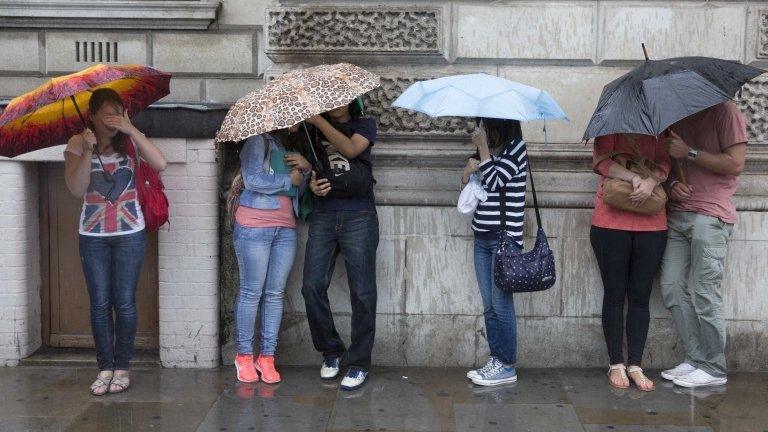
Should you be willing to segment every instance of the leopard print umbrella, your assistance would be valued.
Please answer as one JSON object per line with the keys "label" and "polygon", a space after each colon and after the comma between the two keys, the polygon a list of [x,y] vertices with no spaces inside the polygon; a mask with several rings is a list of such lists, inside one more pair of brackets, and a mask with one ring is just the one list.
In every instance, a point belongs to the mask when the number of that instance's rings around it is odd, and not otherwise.
{"label": "leopard print umbrella", "polygon": [[323,65],[288,72],[274,79],[260,89],[250,93],[238,100],[228,112],[215,138],[215,143],[236,142],[258,134],[293,126],[308,118],[347,104],[359,96],[378,87],[380,83],[379,77],[357,66],[347,63],[341,63],[332,65]]}

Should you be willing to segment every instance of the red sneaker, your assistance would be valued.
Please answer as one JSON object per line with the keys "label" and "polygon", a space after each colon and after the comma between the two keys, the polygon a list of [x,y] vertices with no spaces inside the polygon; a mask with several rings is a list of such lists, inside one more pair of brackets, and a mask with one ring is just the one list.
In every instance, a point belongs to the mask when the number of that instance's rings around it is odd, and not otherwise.
{"label": "red sneaker", "polygon": [[261,376],[263,382],[271,384],[278,383],[281,381],[281,377],[275,368],[275,356],[259,355],[255,363],[255,367]]}
{"label": "red sneaker", "polygon": [[237,372],[237,379],[242,382],[250,383],[259,381],[259,377],[254,367],[253,356],[252,354],[242,354],[238,353],[235,358],[235,364]]}

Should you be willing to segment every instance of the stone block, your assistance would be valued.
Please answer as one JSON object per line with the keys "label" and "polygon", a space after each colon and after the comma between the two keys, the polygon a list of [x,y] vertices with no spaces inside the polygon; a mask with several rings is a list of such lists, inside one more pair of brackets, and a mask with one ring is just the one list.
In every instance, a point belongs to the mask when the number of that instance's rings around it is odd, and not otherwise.
{"label": "stone block", "polygon": [[728,252],[725,264],[725,272],[723,290],[723,296],[726,319],[768,321],[768,296],[766,289],[768,278],[768,268],[766,264],[768,255],[768,241],[731,241],[728,246]]}
{"label": "stone block", "polygon": [[561,59],[587,61],[591,62],[595,57],[595,16],[597,12],[595,4],[585,3],[536,2],[498,5],[460,4],[454,6],[456,42],[455,51],[452,56],[464,59],[496,59],[500,60]]}
{"label": "stone block", "polygon": [[[570,121],[553,120],[546,122],[548,143],[577,143],[581,142],[583,134],[595,108],[605,85],[627,72],[628,68],[618,67],[537,67],[508,66],[500,68],[499,76],[545,90],[552,96],[568,115]],[[528,142],[544,142],[543,122],[539,121],[523,123],[523,135]]]}
{"label": "stone block", "polygon": [[651,58],[658,59],[663,58],[694,55],[714,57],[744,61],[744,49],[746,16],[747,12],[744,4],[725,2],[714,3],[686,2],[666,3],[650,2],[646,4],[619,2],[602,2],[600,7],[604,30],[601,35],[602,51],[599,60],[643,60],[643,54],[640,43],[645,43]]}
{"label": "stone block", "polygon": [[222,103],[233,103],[242,97],[249,93],[259,89],[263,85],[264,81],[260,79],[207,79],[205,82],[205,102]]}
{"label": "stone block", "polygon": [[153,35],[153,65],[162,70],[173,72],[196,74],[216,73],[227,74],[250,74],[254,72],[253,61],[253,35],[249,33],[157,33]]}
{"label": "stone block", "polygon": [[475,363],[476,334],[475,330],[476,322],[476,317],[471,315],[409,315],[401,319],[406,325],[402,334],[402,339],[397,345],[388,347],[403,357],[404,365],[409,366],[454,367],[469,365]]}
{"label": "stone block", "polygon": [[728,336],[726,356],[728,367],[732,369],[755,371],[763,371],[768,370],[768,322],[764,321],[730,321],[727,323],[728,329]]}
{"label": "stone block", "polygon": [[766,241],[768,241],[768,213],[762,212],[742,211],[738,213],[738,220],[733,229],[731,240]]}
{"label": "stone block", "polygon": [[478,290],[473,261],[473,239],[468,237],[427,237],[409,236],[407,242],[407,267],[409,271],[406,296],[406,313],[411,314],[450,315],[475,315],[482,311],[482,302]]}
{"label": "stone block", "polygon": [[201,80],[195,79],[189,79],[177,78],[173,77],[170,82],[170,94],[159,101],[162,102],[194,102],[196,103],[201,101],[202,85]]}
{"label": "stone block", "polygon": [[[0,56],[3,60],[0,64],[0,71],[7,72],[36,72],[40,71],[39,45],[38,32],[26,32],[2,31],[0,34]],[[4,81],[9,78],[3,78]]]}
{"label": "stone block", "polygon": [[278,2],[274,0],[223,0],[219,15],[217,22],[220,26],[263,26],[266,7],[271,6]]}
{"label": "stone block", "polygon": [[[48,72],[73,72],[99,63],[110,64],[148,64],[148,52],[147,35],[142,33],[73,32],[46,32],[45,41],[46,68]],[[107,60],[107,52],[109,52],[109,60]],[[100,53],[99,42],[102,47]],[[115,43],[117,48],[115,53]]]}

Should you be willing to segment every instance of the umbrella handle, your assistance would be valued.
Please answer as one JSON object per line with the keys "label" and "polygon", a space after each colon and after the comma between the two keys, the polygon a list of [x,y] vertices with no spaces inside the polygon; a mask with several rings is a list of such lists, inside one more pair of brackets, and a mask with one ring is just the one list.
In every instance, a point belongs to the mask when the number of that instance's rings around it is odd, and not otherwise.
{"label": "umbrella handle", "polygon": [[88,125],[73,95],[70,95],[70,98],[75,108],[78,115],[82,122],[84,127],[87,129]]}

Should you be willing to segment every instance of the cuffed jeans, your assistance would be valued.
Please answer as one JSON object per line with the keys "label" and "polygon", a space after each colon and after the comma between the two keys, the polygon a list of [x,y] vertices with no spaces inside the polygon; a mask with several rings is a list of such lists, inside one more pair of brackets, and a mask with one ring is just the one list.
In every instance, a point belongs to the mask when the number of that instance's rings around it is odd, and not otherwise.
{"label": "cuffed jeans", "polygon": [[490,354],[505,364],[512,365],[516,364],[517,345],[516,322],[513,293],[503,291],[495,285],[493,270],[499,239],[497,234],[485,234],[475,235],[474,244],[474,265],[479,288],[482,299],[486,335],[490,350]]}
{"label": "cuffed jeans", "polygon": [[734,225],[724,222],[715,217],[689,212],[670,212],[668,216],[668,243],[662,262],[661,287],[666,307],[670,310],[679,336],[682,340],[686,351],[685,362],[695,366],[716,377],[724,377],[726,373],[725,348],[726,340],[726,328],[724,316],[722,293],[722,284],[727,246]]}
{"label": "cuffed jeans", "polygon": [[626,326],[628,365],[640,366],[642,359],[650,321],[649,302],[654,277],[659,267],[665,248],[667,237],[667,231],[658,231],[636,232],[591,226],[590,240],[600,270],[604,291],[602,309],[602,320],[603,330],[611,365],[624,363],[623,336],[625,325],[624,309],[625,299],[628,299]]}
{"label": "cuffed jeans", "polygon": [[147,239],[145,230],[132,234],[109,236],[79,236],[79,252],[90,299],[90,315],[98,366],[100,370],[128,370],[130,361],[133,356],[133,349],[137,325],[136,290],[143,260]]}
{"label": "cuffed jeans", "polygon": [[238,354],[253,354],[255,323],[260,303],[262,304],[261,321],[260,355],[274,355],[276,350],[278,335],[282,317],[285,286],[294,261],[297,245],[297,229],[281,227],[255,228],[245,227],[236,223],[233,234],[233,240],[238,261],[240,285],[235,307],[236,323],[236,342]]}
{"label": "cuffed jeans", "polygon": [[332,212],[315,212],[311,215],[305,256],[302,291],[314,347],[325,356],[341,356],[345,351],[345,346],[336,330],[327,293],[337,257],[340,253],[345,263],[350,293],[352,316],[351,343],[347,351],[349,366],[368,371],[371,364],[371,357],[374,341],[377,297],[376,274],[376,255],[379,239],[379,226],[376,211],[336,211]]}

